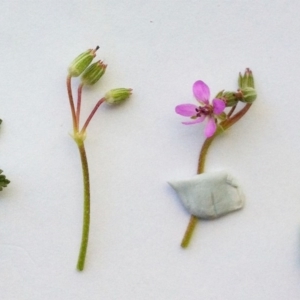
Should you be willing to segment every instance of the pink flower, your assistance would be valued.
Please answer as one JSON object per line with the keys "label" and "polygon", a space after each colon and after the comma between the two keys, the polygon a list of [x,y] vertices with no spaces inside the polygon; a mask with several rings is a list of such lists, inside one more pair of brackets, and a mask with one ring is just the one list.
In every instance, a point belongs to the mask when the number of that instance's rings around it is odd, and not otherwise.
{"label": "pink flower", "polygon": [[208,119],[207,123],[205,127],[205,136],[209,137],[213,136],[216,130],[217,126],[215,116],[221,114],[224,110],[226,106],[224,100],[216,98],[212,100],[212,104],[209,103],[210,94],[210,90],[208,86],[202,81],[196,81],[193,86],[193,92],[196,99],[201,105],[197,106],[193,104],[183,104],[176,106],[175,111],[179,114],[183,116],[191,117],[194,121],[185,122],[181,122],[186,125],[200,123],[207,119]]}

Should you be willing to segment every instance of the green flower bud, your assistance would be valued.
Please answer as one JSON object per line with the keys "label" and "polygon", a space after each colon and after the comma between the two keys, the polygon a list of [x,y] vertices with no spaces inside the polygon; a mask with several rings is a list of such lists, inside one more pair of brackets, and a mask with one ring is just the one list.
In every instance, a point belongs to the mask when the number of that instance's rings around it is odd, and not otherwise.
{"label": "green flower bud", "polygon": [[242,94],[242,99],[239,100],[246,103],[252,103],[256,100],[257,94],[255,89],[251,87],[247,87],[245,88],[240,90],[240,91]]}
{"label": "green flower bud", "polygon": [[95,55],[96,51],[100,48],[99,47],[98,45],[94,50],[90,49],[81,54],[77,57],[74,60],[70,65],[68,70],[70,78],[71,77],[78,77],[89,65],[92,61],[96,54]]}
{"label": "green flower bud", "polygon": [[92,64],[86,69],[81,78],[82,84],[85,85],[92,85],[94,84],[104,75],[107,65],[103,64],[102,60],[97,62]]}
{"label": "green flower bud", "polygon": [[239,76],[238,81],[239,88],[245,88],[249,87],[254,88],[254,78],[252,72],[248,67],[245,71],[244,75],[243,76],[240,72]]}
{"label": "green flower bud", "polygon": [[116,88],[118,89],[113,89],[106,93],[104,99],[105,97],[105,101],[110,104],[118,104],[128,99],[132,92],[132,89],[122,88]]}
{"label": "green flower bud", "polygon": [[238,98],[237,100],[236,93],[234,92],[224,92],[223,97],[225,99],[226,107],[230,107],[235,106],[238,102]]}

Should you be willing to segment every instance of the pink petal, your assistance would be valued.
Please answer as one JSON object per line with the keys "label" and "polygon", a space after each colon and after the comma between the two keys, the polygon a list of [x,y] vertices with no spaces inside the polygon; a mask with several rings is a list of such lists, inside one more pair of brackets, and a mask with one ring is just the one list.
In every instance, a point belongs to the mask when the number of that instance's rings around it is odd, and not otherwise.
{"label": "pink petal", "polygon": [[214,99],[213,98],[212,104],[213,102],[213,112],[216,116],[217,115],[221,114],[224,110],[226,106],[225,102],[221,99],[216,99],[218,98]]}
{"label": "pink petal", "polygon": [[206,104],[209,104],[210,93],[210,89],[209,88],[204,82],[199,80],[200,81],[196,81],[193,86],[193,92],[196,99],[200,102],[202,102]]}
{"label": "pink petal", "polygon": [[214,118],[212,117],[210,117],[206,125],[205,130],[205,136],[209,138],[209,137],[213,136],[216,130],[217,126]]}
{"label": "pink petal", "polygon": [[197,106],[192,104],[182,104],[175,107],[175,112],[180,115],[185,116],[191,117],[196,115],[196,110]]}
{"label": "pink petal", "polygon": [[192,121],[184,122],[181,123],[185,125],[190,125],[199,123],[203,122],[206,116],[202,116]]}

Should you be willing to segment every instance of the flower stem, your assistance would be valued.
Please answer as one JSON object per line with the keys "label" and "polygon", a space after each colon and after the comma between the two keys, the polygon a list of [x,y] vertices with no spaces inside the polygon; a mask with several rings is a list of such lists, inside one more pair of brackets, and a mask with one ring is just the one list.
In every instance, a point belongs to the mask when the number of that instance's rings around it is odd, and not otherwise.
{"label": "flower stem", "polygon": [[252,103],[248,103],[237,113],[232,117],[224,121],[220,124],[223,128],[225,130],[232,126],[233,125],[238,121],[245,115],[252,105]]}
{"label": "flower stem", "polygon": [[80,134],[84,134],[86,130],[86,129],[95,113],[96,113],[97,110],[100,106],[105,100],[105,98],[101,98],[97,103],[87,119],[80,133]]}
{"label": "flower stem", "polygon": [[77,142],[78,147],[80,155],[82,166],[83,179],[84,189],[84,204],[83,219],[82,236],[80,250],[77,265],[77,270],[82,271],[84,268],[85,261],[88,243],[89,234],[90,220],[90,191],[89,176],[88,163],[86,155],[86,153],[83,141],[81,143]]}
{"label": "flower stem", "polygon": [[[205,162],[206,156],[209,148],[212,142],[217,135],[217,133],[211,137],[206,139],[201,149],[199,157],[198,165],[197,174],[200,174],[204,172]],[[191,239],[193,233],[197,223],[198,219],[195,215],[191,215],[189,223],[181,243],[181,247],[183,248],[187,248]]]}
{"label": "flower stem", "polygon": [[215,138],[218,134],[217,133],[211,137],[206,139],[203,144],[200,153],[198,163],[197,174],[200,174],[204,172],[206,157],[209,148],[211,144]]}
{"label": "flower stem", "polygon": [[78,88],[78,95],[77,102],[76,117],[76,121],[79,128],[80,119],[80,115],[81,105],[82,92],[83,84],[80,84]]}
{"label": "flower stem", "polygon": [[237,106],[238,105],[234,105],[231,109],[227,115],[227,118],[230,118]]}
{"label": "flower stem", "polygon": [[[206,139],[202,146],[199,157],[198,164],[197,174],[200,174],[204,172],[206,157],[209,148],[215,138],[220,133],[216,132],[212,137]],[[197,223],[198,219],[195,215],[191,215],[190,220],[188,225],[181,243],[181,247],[183,248],[187,248],[191,239],[193,233]],[[232,117],[220,123],[220,127],[221,125],[225,131],[226,130],[233,125],[243,117],[250,108],[252,104],[246,104],[241,110]],[[232,110],[231,115],[233,112]]]}
{"label": "flower stem", "polygon": [[191,238],[194,230],[198,220],[197,216],[191,215],[189,223],[183,238],[181,243],[181,247],[183,248],[187,248],[189,244]]}
{"label": "flower stem", "polygon": [[74,132],[78,129],[78,125],[76,119],[75,109],[73,97],[72,93],[71,82],[71,76],[68,76],[67,79],[66,84],[67,82],[67,88],[69,101],[72,115],[73,125],[73,130]]}

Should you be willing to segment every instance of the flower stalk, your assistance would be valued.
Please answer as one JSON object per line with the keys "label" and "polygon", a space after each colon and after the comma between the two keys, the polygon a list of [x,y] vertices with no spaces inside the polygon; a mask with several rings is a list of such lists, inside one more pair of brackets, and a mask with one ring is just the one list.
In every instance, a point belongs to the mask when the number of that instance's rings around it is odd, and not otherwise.
{"label": "flower stalk", "polygon": [[[84,200],[83,207],[83,221],[81,242],[77,265],[77,270],[81,271],[84,269],[89,237],[90,219],[90,202],[91,204],[90,193],[89,168],[84,142],[86,135],[86,131],[89,124],[95,114],[101,105],[105,102],[109,104],[113,104],[121,102],[129,98],[132,90],[123,88],[112,90],[99,100],[84,123],[81,129],[80,127],[80,119],[82,99],[82,93],[84,86],[93,86],[104,75],[107,66],[102,61],[98,61],[95,63],[90,64],[96,55],[95,53],[99,48],[98,46],[93,50],[90,49],[78,56],[71,64],[69,68],[69,74],[66,81],[68,97],[70,106],[73,126],[73,138],[78,148],[80,155],[83,179],[83,196]],[[72,90],[72,85],[71,83],[72,77],[77,77],[81,75],[81,82],[78,87],[77,92],[77,105],[75,105]]]}
{"label": "flower stalk", "polygon": [[78,125],[80,121],[80,116],[81,106],[81,102],[82,94],[83,84],[80,84],[78,88],[77,95],[78,93],[77,100],[77,106],[76,115],[77,131],[78,129]]}
{"label": "flower stalk", "polygon": [[[209,149],[213,141],[217,136],[223,132],[228,129],[241,119],[248,111],[256,98],[256,92],[254,89],[254,81],[252,73],[250,69],[246,69],[245,74],[242,76],[240,73],[238,82],[240,88],[243,88],[244,91],[247,91],[247,89],[251,89],[246,98],[241,89],[236,93],[228,92],[221,92],[217,95],[219,96],[223,95],[223,99],[225,103],[228,103],[226,96],[230,95],[230,105],[227,104],[228,107],[232,106],[229,112],[225,115],[225,119],[218,124],[216,117],[214,120],[217,128],[214,130],[213,135],[207,135],[207,129],[205,133],[207,137],[202,146],[201,149],[198,162],[197,174],[204,173],[206,158]],[[195,215],[191,215],[190,219],[181,243],[181,248],[187,248],[189,244],[196,226],[198,219]],[[209,90],[206,85],[202,85],[202,90],[199,92],[198,90],[198,98],[203,98],[203,94],[209,95]],[[242,102],[246,103],[242,109],[238,112],[233,115],[236,108],[239,100]],[[192,110],[189,110],[188,113],[183,114],[183,109],[179,113],[186,116],[191,116]],[[182,105],[178,107],[186,106],[188,105]],[[233,95],[237,96],[233,99]],[[189,122],[184,122],[185,125]],[[178,113],[178,108],[176,111]],[[247,101],[244,99],[248,99]],[[207,99],[206,104],[207,106]]]}
{"label": "flower stalk", "polygon": [[77,127],[77,123],[75,109],[73,97],[72,93],[71,80],[72,77],[71,76],[67,76],[67,89],[69,101],[70,106],[71,110],[73,125],[73,131],[75,134]]}
{"label": "flower stalk", "polygon": [[83,195],[84,200],[83,211],[83,223],[80,250],[77,263],[77,270],[81,272],[84,268],[89,236],[90,220],[90,190],[89,171],[87,157],[84,144],[85,136],[86,129],[93,116],[100,105],[98,105],[96,109],[94,109],[86,121],[85,126],[80,132],[79,128],[80,112],[81,102],[81,98],[83,85],[81,84],[78,89],[78,95],[77,108],[76,112],[72,94],[71,85],[71,79],[68,75],[67,82],[67,87],[69,98],[73,123],[73,138],[77,145],[79,151],[81,162],[82,171],[83,177],[83,188],[84,186]]}

